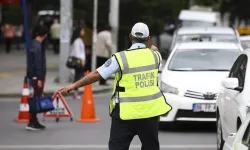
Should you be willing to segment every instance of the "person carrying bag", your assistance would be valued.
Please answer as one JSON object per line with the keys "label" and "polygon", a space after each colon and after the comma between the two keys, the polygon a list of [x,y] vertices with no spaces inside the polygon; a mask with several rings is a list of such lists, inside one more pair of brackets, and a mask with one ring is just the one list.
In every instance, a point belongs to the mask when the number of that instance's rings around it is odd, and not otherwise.
{"label": "person carrying bag", "polygon": [[42,113],[54,110],[54,106],[53,104],[52,97],[48,96],[34,96],[28,99],[29,109],[30,109],[29,111],[33,113]]}
{"label": "person carrying bag", "polygon": [[[66,63],[66,66],[71,69],[74,69],[75,73],[74,80],[73,82],[77,81],[83,77],[84,75],[84,70],[86,59],[85,46],[83,41],[83,37],[85,32],[85,28],[82,24],[81,26],[76,27],[73,32],[71,39],[71,48],[70,52],[69,57]],[[73,99],[81,99],[81,94],[79,93],[77,87],[74,91]]]}

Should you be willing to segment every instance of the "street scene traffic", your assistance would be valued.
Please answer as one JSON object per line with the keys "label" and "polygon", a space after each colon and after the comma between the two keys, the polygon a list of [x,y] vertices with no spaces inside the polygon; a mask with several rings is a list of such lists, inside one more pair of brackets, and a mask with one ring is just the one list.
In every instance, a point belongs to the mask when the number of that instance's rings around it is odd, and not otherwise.
{"label": "street scene traffic", "polygon": [[1,36],[0,41],[0,135],[0,150],[45,150],[60,149],[64,150],[80,149],[97,150],[101,149],[112,150],[161,150],[250,150],[250,144],[250,81],[250,69],[248,59],[250,55],[250,39],[249,12],[241,10],[246,6],[250,5],[249,1],[215,0],[170,0],[158,1],[142,0],[138,1],[108,0],[1,0],[0,5]]}

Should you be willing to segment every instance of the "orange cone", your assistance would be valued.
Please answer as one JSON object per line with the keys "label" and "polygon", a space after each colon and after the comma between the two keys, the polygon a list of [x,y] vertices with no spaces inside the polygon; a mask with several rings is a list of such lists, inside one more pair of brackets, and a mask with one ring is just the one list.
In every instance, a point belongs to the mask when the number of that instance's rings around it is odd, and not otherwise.
{"label": "orange cone", "polygon": [[[81,114],[80,118],[75,121],[77,122],[96,122],[100,120],[99,118],[96,118],[94,104],[92,89],[92,86],[90,85],[88,85],[84,87],[84,94],[82,100],[82,105]],[[89,72],[86,73],[86,74],[87,75]]]}
{"label": "orange cone", "polygon": [[19,122],[28,122],[29,120],[29,110],[28,99],[30,95],[28,85],[28,81],[27,77],[25,77],[24,82],[22,93],[21,101],[20,104],[20,108],[18,118],[14,121]]}

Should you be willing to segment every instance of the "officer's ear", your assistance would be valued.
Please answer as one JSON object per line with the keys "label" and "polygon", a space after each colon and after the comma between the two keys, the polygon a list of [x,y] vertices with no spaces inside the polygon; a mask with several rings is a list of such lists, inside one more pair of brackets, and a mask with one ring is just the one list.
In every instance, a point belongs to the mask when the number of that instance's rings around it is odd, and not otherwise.
{"label": "officer's ear", "polygon": [[129,37],[132,42],[132,34],[130,32]]}
{"label": "officer's ear", "polygon": [[148,36],[145,41],[145,43],[147,48],[151,48],[152,44],[150,38],[150,36]]}
{"label": "officer's ear", "polygon": [[150,36],[149,35],[146,39],[146,41],[149,41],[150,40]]}

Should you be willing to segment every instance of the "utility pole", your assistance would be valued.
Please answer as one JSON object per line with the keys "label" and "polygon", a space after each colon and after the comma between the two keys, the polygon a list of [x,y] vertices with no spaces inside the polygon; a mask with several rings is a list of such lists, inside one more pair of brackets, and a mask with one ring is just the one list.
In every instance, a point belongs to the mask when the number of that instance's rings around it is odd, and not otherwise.
{"label": "utility pole", "polygon": [[92,71],[96,69],[96,46],[97,30],[97,21],[98,17],[97,19],[98,9],[98,0],[94,0],[94,10],[93,15],[94,13],[93,18],[93,30],[92,45],[92,62],[91,69]]}
{"label": "utility pole", "polygon": [[59,82],[62,83],[67,83],[69,80],[70,74],[70,70],[65,66],[66,62],[69,55],[70,45],[70,41],[72,26],[72,14],[73,0],[60,0],[60,49],[59,68]]}
{"label": "utility pole", "polygon": [[117,52],[118,35],[119,25],[119,6],[120,2],[119,1],[121,0],[110,0],[110,6],[109,21],[112,28],[112,47],[113,53]]}

